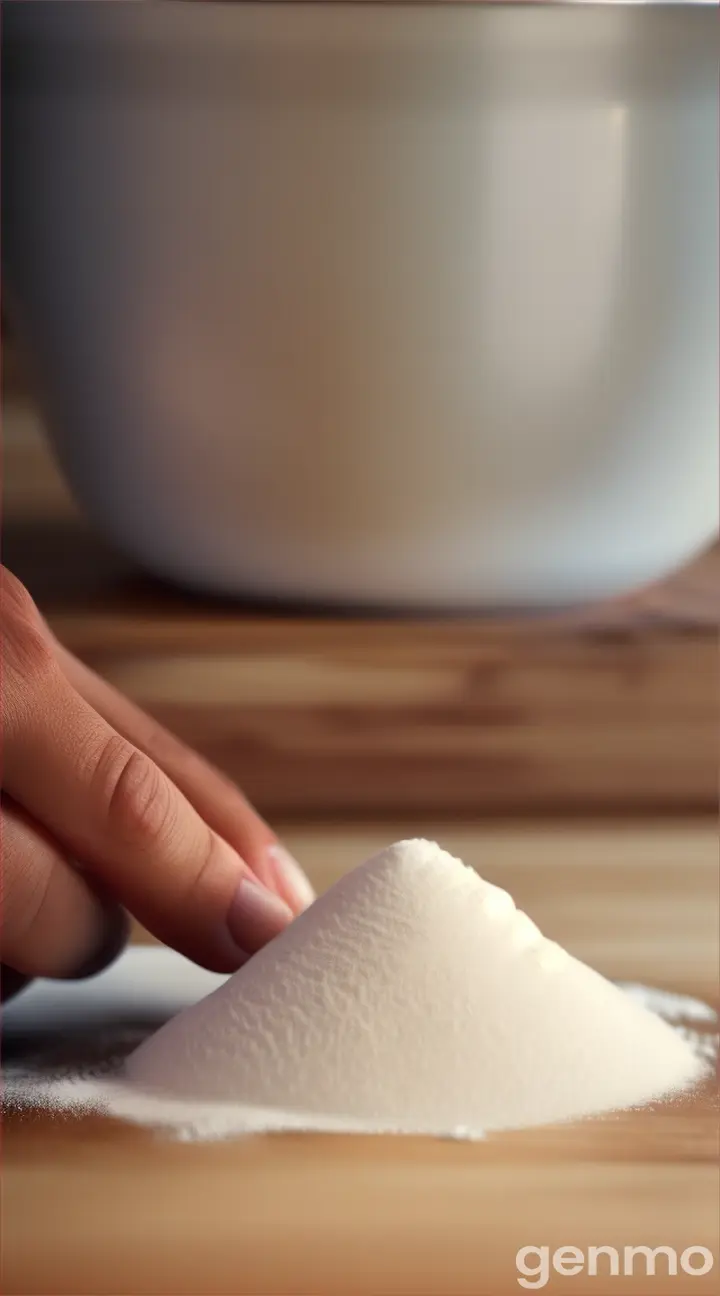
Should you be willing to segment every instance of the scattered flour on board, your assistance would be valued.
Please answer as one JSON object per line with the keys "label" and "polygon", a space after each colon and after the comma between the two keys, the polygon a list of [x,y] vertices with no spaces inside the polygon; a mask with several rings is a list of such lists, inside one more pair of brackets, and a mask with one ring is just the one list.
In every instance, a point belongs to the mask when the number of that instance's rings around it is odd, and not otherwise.
{"label": "scattered flour on board", "polygon": [[[10,1027],[25,1040],[16,1057],[5,1058],[5,1103],[93,1109],[193,1140],[275,1130],[417,1133],[464,1139],[482,1138],[485,1132],[571,1120],[640,1106],[690,1089],[707,1075],[717,1054],[716,1013],[700,1002],[635,984],[616,986],[545,938],[509,896],[430,842],[410,840],[390,847],[346,876],[232,978],[213,977],[167,951],[132,950],[105,976],[106,988],[94,996],[90,1022],[65,1021],[62,1054],[57,1052],[57,996],[52,1047],[37,1024],[48,1019],[48,1004],[20,1018],[21,1000],[11,1007]],[[127,1018],[132,962],[137,983],[153,987],[157,1012]],[[137,966],[155,955],[154,974]]]}

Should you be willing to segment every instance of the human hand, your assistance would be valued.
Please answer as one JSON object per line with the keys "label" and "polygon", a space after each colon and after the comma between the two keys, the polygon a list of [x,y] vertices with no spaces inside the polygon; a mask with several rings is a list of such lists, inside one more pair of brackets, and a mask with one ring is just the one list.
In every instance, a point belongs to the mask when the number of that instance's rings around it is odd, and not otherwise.
{"label": "human hand", "polygon": [[1,601],[3,662],[2,693],[3,750],[1,954],[5,992],[34,976],[68,977],[88,975],[110,962],[125,942],[125,908],[157,937],[210,970],[230,973],[277,934],[314,899],[308,880],[236,787],[58,644],[23,585],[2,567]]}

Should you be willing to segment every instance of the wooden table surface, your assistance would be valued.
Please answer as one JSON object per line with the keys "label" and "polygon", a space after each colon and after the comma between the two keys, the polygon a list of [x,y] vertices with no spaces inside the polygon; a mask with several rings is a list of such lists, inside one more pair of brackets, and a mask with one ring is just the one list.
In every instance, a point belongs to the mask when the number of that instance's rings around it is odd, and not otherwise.
{"label": "wooden table surface", "polygon": [[[643,597],[567,620],[389,620],[291,615],[198,602],[139,578],[83,525],[38,438],[33,411],[14,409],[6,419],[4,559],[27,583],[65,642],[232,772],[274,819],[320,889],[389,840],[408,835],[432,835],[513,893],[547,933],[605,973],[718,1000],[717,669],[718,566],[715,554]],[[514,1254],[522,1246],[707,1246],[717,1259],[707,1277],[655,1276],[589,1278],[551,1275],[545,1290],[562,1292],[717,1293],[720,1272],[717,1089],[710,1083],[703,1093],[679,1105],[604,1121],[503,1136],[473,1146],[419,1139],[276,1137],[211,1145],[174,1144],[121,1124],[94,1119],[6,1118],[3,1134],[3,1293],[7,1296],[473,1296],[498,1296],[519,1290]]]}
{"label": "wooden table surface", "polygon": [[[678,1105],[601,1121],[507,1135],[474,1145],[409,1138],[269,1137],[211,1145],[174,1144],[144,1131],[97,1118],[63,1121],[43,1115],[5,1122],[3,1292],[8,1296],[409,1296],[499,1296],[518,1290],[514,1255],[523,1246],[624,1246],[708,1247],[717,1266],[706,1278],[667,1277],[658,1259],[658,1276],[648,1279],[642,1262],[633,1278],[551,1277],[547,1290],[565,1293],[717,1293],[719,1197],[717,1087],[710,1083],[701,1094]],[[436,836],[514,892],[548,933],[607,974],[685,990],[718,1003],[718,905],[717,832],[712,824],[483,827],[419,822],[414,829]],[[408,831],[404,821],[380,827],[287,828],[287,837],[321,889],[379,845]]]}

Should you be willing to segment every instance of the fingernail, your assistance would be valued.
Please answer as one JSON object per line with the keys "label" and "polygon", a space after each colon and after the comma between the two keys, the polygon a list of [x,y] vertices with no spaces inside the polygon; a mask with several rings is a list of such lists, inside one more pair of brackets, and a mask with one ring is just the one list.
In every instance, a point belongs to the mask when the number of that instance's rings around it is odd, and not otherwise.
{"label": "fingernail", "polygon": [[233,940],[238,947],[249,954],[254,953],[285,929],[293,919],[291,908],[282,900],[249,878],[243,878],[238,887],[227,915],[227,925]]}
{"label": "fingernail", "polygon": [[299,914],[312,904],[316,898],[315,892],[308,878],[298,863],[281,844],[274,844],[268,848],[268,853],[277,883],[291,907]]}

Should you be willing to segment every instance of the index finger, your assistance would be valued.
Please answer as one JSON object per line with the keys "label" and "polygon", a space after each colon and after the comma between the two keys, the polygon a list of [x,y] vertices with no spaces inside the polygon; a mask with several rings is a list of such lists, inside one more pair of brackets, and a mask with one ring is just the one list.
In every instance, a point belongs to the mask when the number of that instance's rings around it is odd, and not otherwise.
{"label": "index finger", "polygon": [[10,697],[5,727],[3,784],[11,795],[64,843],[91,873],[155,935],[211,970],[231,971],[286,926],[293,916],[288,906],[258,883],[245,861],[206,823],[159,765],[110,726],[76,691],[50,658],[20,705],[12,705],[13,688],[18,684],[6,670],[5,691]]}
{"label": "index finger", "polygon": [[277,836],[235,785],[220,772],[63,647],[55,641],[55,654],[67,678],[75,689],[119,733],[152,758],[182,792],[206,823],[235,848],[261,882],[287,902],[295,914],[302,912],[315,898],[313,888],[300,866],[278,840]]}

